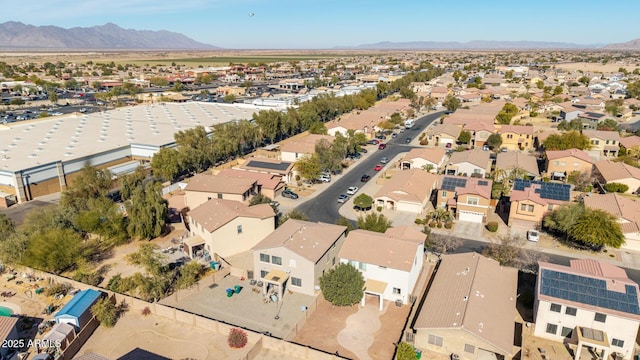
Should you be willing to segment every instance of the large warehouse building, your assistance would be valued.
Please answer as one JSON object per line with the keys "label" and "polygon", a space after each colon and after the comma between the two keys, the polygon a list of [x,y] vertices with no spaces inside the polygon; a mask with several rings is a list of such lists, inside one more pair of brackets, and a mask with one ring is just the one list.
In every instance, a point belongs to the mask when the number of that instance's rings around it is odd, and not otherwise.
{"label": "large warehouse building", "polygon": [[209,127],[215,124],[250,118],[262,107],[244,104],[227,104],[188,102],[184,103],[165,103],[121,108],[92,114],[80,114],[64,116],[25,123],[14,123],[0,127],[0,199],[13,198],[18,202],[24,202],[43,195],[59,192],[64,189],[73,176],[87,164],[102,168],[108,168],[117,174],[136,167],[142,161],[148,161],[160,148],[175,146],[174,133],[199,126]]}

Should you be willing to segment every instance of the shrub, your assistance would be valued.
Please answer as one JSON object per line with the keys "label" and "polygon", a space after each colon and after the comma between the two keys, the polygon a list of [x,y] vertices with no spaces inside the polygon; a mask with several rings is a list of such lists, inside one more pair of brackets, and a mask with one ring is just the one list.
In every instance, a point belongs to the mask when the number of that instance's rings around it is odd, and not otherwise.
{"label": "shrub", "polygon": [[441,226],[443,226],[441,222],[437,222],[436,226],[438,227],[436,228],[440,228],[439,229],[443,227]]}
{"label": "shrub", "polygon": [[453,223],[449,221],[447,222],[445,222],[444,227],[447,229],[451,229],[453,227]]}
{"label": "shrub", "polygon": [[434,221],[430,221],[432,222],[429,222],[428,226],[431,228],[433,228],[437,225],[436,224]]}
{"label": "shrub", "polygon": [[345,263],[341,263],[336,267],[329,270],[321,276],[319,281],[321,290],[324,298],[332,304],[338,306],[351,306],[359,303],[363,297],[364,279],[360,271],[353,266]]}
{"label": "shrub", "polygon": [[424,224],[424,219],[420,218],[416,218],[415,220],[415,224],[420,225]]}
{"label": "shrub", "polygon": [[378,212],[381,212],[382,210],[382,206],[379,206],[376,208]]}
{"label": "shrub", "polygon": [[488,231],[492,232],[496,232],[498,229],[498,223],[494,221],[487,223],[486,227]]}
{"label": "shrub", "polygon": [[228,345],[232,348],[242,348],[246,345],[248,341],[248,337],[246,333],[241,329],[237,328],[231,328],[228,337]]}
{"label": "shrub", "polygon": [[608,192],[613,192],[624,193],[628,191],[629,187],[625,184],[624,184],[612,182],[604,185],[605,190]]}
{"label": "shrub", "polygon": [[118,316],[118,310],[113,302],[108,297],[104,297],[99,300],[92,306],[90,310],[93,316],[95,316],[102,326],[109,328],[113,327],[116,323]]}
{"label": "shrub", "polygon": [[56,283],[47,288],[46,287],[45,294],[47,296],[53,296],[57,294],[61,294],[66,295],[70,289],[72,287],[68,284],[62,284]]}

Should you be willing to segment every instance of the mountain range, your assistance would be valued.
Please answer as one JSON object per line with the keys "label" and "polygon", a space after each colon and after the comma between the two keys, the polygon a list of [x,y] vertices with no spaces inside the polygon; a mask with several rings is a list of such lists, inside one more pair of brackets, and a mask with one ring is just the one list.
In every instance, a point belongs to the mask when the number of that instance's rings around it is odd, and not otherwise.
{"label": "mountain range", "polygon": [[0,24],[0,48],[9,49],[25,49],[48,50],[58,49],[69,50],[110,50],[131,49],[186,50],[205,50],[220,49],[214,46],[198,42],[182,34],[163,30],[159,31],[124,29],[112,23],[99,26],[87,27],[76,27],[68,29],[55,26],[35,26],[11,21]]}

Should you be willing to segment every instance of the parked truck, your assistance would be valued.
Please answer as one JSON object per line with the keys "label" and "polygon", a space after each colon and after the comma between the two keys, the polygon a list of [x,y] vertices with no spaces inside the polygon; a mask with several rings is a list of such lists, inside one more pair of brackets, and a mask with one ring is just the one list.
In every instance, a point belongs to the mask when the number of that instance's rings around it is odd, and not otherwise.
{"label": "parked truck", "polygon": [[405,123],[405,128],[407,129],[411,129],[415,124],[415,120],[409,119],[411,120],[406,120]]}

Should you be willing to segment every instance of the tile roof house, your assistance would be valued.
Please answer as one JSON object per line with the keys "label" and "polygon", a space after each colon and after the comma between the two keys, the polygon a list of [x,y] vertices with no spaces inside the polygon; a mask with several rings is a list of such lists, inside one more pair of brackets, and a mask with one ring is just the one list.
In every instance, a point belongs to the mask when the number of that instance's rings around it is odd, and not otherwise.
{"label": "tile roof house", "polygon": [[194,176],[190,179],[185,188],[186,205],[192,209],[197,207],[212,199],[221,199],[238,201],[242,202],[249,201],[252,197],[258,193],[258,180],[254,178],[241,178],[211,175],[210,173],[202,173]]}
{"label": "tile roof house", "polygon": [[441,171],[448,158],[444,149],[439,147],[437,148],[415,148],[410,150],[401,160],[400,166],[402,170],[411,169],[426,169],[427,167],[431,167],[430,173],[431,172],[437,173]]}
{"label": "tile roof house", "polygon": [[286,183],[292,183],[295,179],[293,175],[295,162],[289,162],[277,159],[252,157],[245,160],[233,169],[239,170],[281,176]]}
{"label": "tile roof house", "polygon": [[539,181],[534,181],[515,179],[510,195],[510,203],[508,223],[511,228],[517,228],[526,231],[526,230],[538,228],[541,224],[545,215],[550,211],[567,204],[571,201],[572,196],[571,189],[571,185]]}
{"label": "tile roof house", "polygon": [[582,134],[588,137],[592,147],[588,151],[596,156],[600,158],[613,158],[617,157],[620,147],[620,141],[621,139],[619,133],[615,131],[587,130],[583,130]]}
{"label": "tile roof house", "polygon": [[461,359],[511,359],[515,354],[514,342],[517,290],[517,270],[513,268],[503,267],[498,262],[475,253],[464,253],[443,255],[441,263],[430,288],[420,307],[418,313],[411,326],[415,334],[414,346],[419,349],[432,351],[446,355],[456,354]]}
{"label": "tile roof house", "polygon": [[471,145],[477,147],[483,146],[486,142],[489,136],[496,132],[496,128],[492,120],[483,121],[481,120],[474,121],[468,122],[464,125],[464,130],[469,131],[471,135]]}
{"label": "tile roof house", "polygon": [[[523,170],[527,177],[534,179],[540,178],[540,176],[537,159],[536,157],[528,154],[517,151],[511,151],[507,152],[501,152],[496,155],[496,180],[500,180],[505,176],[509,176],[514,169]],[[500,174],[498,170],[504,171],[504,174]]]}
{"label": "tile roof house", "polygon": [[439,176],[425,171],[421,169],[410,169],[403,171],[397,171],[382,187],[374,196],[374,203],[378,206],[382,206],[386,208],[401,211],[411,212],[417,214],[422,213],[430,199],[433,191],[437,188],[438,184]]}
{"label": "tile roof house", "polygon": [[502,147],[505,147],[510,150],[529,150],[533,149],[534,141],[534,132],[533,126],[513,125],[502,125],[498,131],[501,135],[502,139]]}
{"label": "tile roof house", "polygon": [[309,156],[315,152],[315,147],[317,143],[324,140],[331,144],[335,141],[333,136],[327,135],[309,134],[306,136],[299,136],[289,139],[280,146],[281,154],[281,160],[286,161],[295,162],[300,158]]}
{"label": "tile roof house", "polygon": [[[0,340],[4,344],[11,344],[12,340],[19,341],[19,336],[17,326],[16,326],[19,319],[18,317],[6,316],[2,316],[0,319]],[[2,346],[0,349],[0,356],[3,358],[8,358],[7,355],[13,351],[13,346]]]}
{"label": "tile roof house", "polygon": [[346,236],[346,226],[289,219],[252,248],[253,256],[254,271],[265,284],[265,292],[269,293],[269,285],[281,293],[285,289],[313,296],[319,283],[319,279],[324,272],[334,267],[337,263],[337,257]]}
{"label": "tile roof house", "polygon": [[190,258],[216,254],[223,257],[231,256],[248,250],[269,234],[275,229],[275,212],[269,204],[260,204],[252,206],[237,201],[221,199],[212,199],[197,207],[192,209],[188,212],[189,230],[189,238],[185,239],[185,250]]}
{"label": "tile roof house", "polygon": [[599,209],[608,212],[614,216],[620,224],[622,232],[625,237],[625,243],[622,248],[636,251],[640,250],[640,201],[632,198],[615,193],[609,193],[605,194],[592,194],[589,196],[585,196],[583,200],[585,207],[592,209]]}
{"label": "tile roof house", "polygon": [[622,162],[616,162],[609,160],[602,160],[593,164],[593,172],[597,181],[604,185],[611,182],[619,183],[627,185],[629,188],[625,193],[637,193],[640,189],[640,169]]}
{"label": "tile roof house", "polygon": [[445,208],[453,213],[454,217],[461,221],[467,221],[479,223],[485,223],[489,212],[492,186],[493,182],[491,180],[447,175],[441,175],[440,184],[438,188],[438,193],[435,202],[435,207]]}
{"label": "tile roof house", "polygon": [[452,153],[445,167],[446,174],[451,175],[459,175],[479,177],[484,177],[490,173],[491,169],[491,165],[490,152],[475,148],[470,150]]}
{"label": "tile roof house", "polygon": [[640,303],[638,299],[638,284],[630,280],[623,269],[606,262],[589,259],[570,260],[570,266],[540,262],[536,286],[534,309],[535,323],[534,336],[569,344],[578,360],[585,347],[590,347],[602,358],[609,358],[614,352],[624,359],[632,359],[635,342],[640,322]]}
{"label": "tile roof house", "polygon": [[380,311],[382,308],[382,301],[400,301],[404,304],[409,303],[410,297],[414,292],[414,287],[423,267],[425,234],[410,226],[404,226],[395,228],[390,228],[384,233],[357,229],[349,232],[339,253],[340,262],[350,264],[360,270],[365,280],[365,287],[362,302],[364,306],[366,294],[379,296]]}
{"label": "tile roof house", "polygon": [[461,128],[455,125],[451,124],[436,124],[428,128],[426,132],[426,139],[429,145],[451,148],[453,147],[457,140],[461,131]]}
{"label": "tile roof house", "polygon": [[386,119],[386,115],[379,112],[365,110],[363,111],[357,111],[342,115],[337,120],[331,121],[326,124],[328,134],[334,136],[339,132],[346,136],[348,130],[353,130],[356,132],[361,132],[369,136],[379,129],[379,124]]}
{"label": "tile roof house", "polygon": [[547,175],[552,179],[566,180],[569,175],[575,171],[589,175],[591,175],[593,162],[588,153],[582,150],[572,148],[574,149],[562,150],[548,150],[545,152],[546,156],[545,166]]}
{"label": "tile roof house", "polygon": [[224,169],[219,172],[217,176],[223,176],[229,178],[238,178],[255,179],[257,180],[258,192],[272,199],[274,199],[281,194],[284,189],[285,185],[281,175],[277,175],[265,173],[252,172],[235,169]]}
{"label": "tile roof house", "polygon": [[632,135],[634,136],[622,137],[620,140],[621,149],[623,146],[626,154],[636,156],[640,155],[640,136],[638,136]]}

